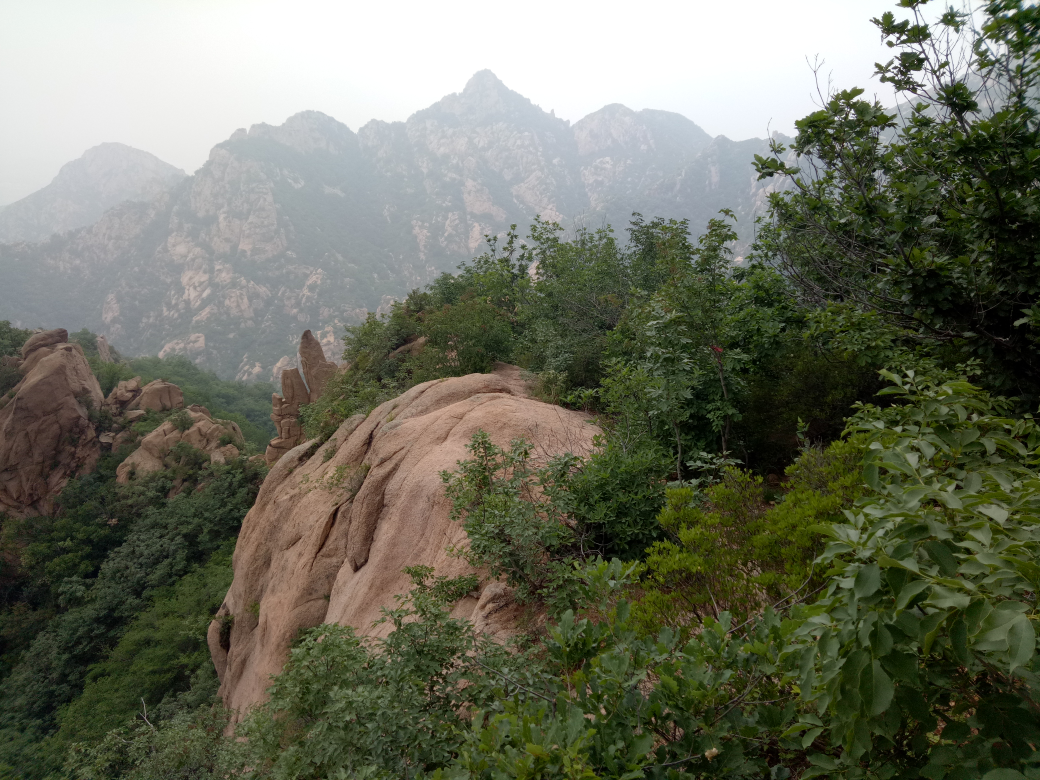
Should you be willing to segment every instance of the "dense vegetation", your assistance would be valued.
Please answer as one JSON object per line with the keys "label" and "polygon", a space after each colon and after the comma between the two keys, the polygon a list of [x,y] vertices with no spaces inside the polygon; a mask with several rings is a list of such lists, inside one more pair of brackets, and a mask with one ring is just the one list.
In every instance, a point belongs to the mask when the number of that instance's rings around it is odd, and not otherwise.
{"label": "dense vegetation", "polygon": [[[980,31],[953,10],[928,23],[920,0],[902,0],[909,17],[875,19],[897,56],[879,71],[911,101],[899,117],[847,90],[799,123],[793,158],[780,144],[757,163],[761,177],[786,177],[746,265],[731,263],[732,217],[722,212],[695,241],[686,222],[635,217],[623,242],[609,229],[565,235],[553,224],[536,221],[527,237],[489,238],[489,252],[349,331],[345,358],[352,363],[303,414],[309,434],[327,438],[342,421],[421,381],[491,369],[499,359],[524,366],[544,399],[594,413],[604,432],[593,456],[536,461],[526,441],[502,448],[478,433],[469,458],[442,479],[469,544],[460,554],[508,582],[536,616],[511,648],[495,647],[450,611],[474,583],[413,568],[414,589],[383,615],[393,629],[384,640],[366,641],[351,627],[321,626],[302,634],[264,704],[228,739],[198,637],[226,582],[226,546],[256,481],[244,464],[190,474],[201,488],[164,501],[168,473],[123,492],[106,483],[112,462],[65,488],[60,515],[4,526],[21,540],[19,575],[9,587],[25,610],[5,609],[4,746],[0,758],[25,777],[540,778],[844,777],[1012,780],[1040,776],[1040,658],[1036,643],[1040,578],[1040,429],[1031,413],[1040,395],[1035,363],[1040,219],[1040,9],[1009,0],[986,3]],[[163,590],[140,569],[154,545],[156,565],[176,572]]]}

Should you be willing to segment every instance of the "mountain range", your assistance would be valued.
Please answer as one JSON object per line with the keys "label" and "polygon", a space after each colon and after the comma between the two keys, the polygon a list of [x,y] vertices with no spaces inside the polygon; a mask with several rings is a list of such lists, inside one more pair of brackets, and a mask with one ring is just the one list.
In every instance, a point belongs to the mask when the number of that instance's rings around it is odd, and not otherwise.
{"label": "mountain range", "polygon": [[[750,165],[754,154],[767,151],[766,139],[738,141],[711,136],[681,114],[609,105],[571,125],[506,87],[488,70],[475,74],[464,88],[401,122],[371,121],[356,131],[319,112],[305,110],[278,126],[257,124],[214,146],[205,164],[191,177],[147,154],[109,143],[65,166],[53,184],[0,212],[0,316],[24,327],[86,327],[103,334],[124,354],[182,354],[225,377],[274,380],[293,361],[300,330],[313,329],[332,358],[343,328],[481,251],[484,234],[499,235],[515,222],[523,232],[537,214],[566,226],[626,228],[632,213],[689,220],[694,234],[724,206],[735,211],[742,240],[752,237],[754,216],[764,211],[769,182],[758,182]],[[122,153],[135,186],[116,186],[116,176],[79,189],[99,193],[73,208],[67,183],[91,166],[85,160]]]}

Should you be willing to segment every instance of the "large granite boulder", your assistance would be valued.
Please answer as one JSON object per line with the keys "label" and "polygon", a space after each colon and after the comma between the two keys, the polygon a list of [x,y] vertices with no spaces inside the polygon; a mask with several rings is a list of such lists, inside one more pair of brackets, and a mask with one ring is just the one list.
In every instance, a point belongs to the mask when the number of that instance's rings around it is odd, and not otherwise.
{"label": "large granite boulder", "polygon": [[139,395],[127,406],[127,410],[152,410],[160,412],[183,408],[184,404],[183,393],[177,385],[161,380],[154,380],[143,387]]}
{"label": "large granite boulder", "polygon": [[53,507],[53,499],[72,476],[93,468],[100,454],[100,446],[90,419],[91,413],[101,407],[103,396],[80,345],[68,342],[67,330],[58,329],[34,334],[22,348],[20,370],[24,377],[0,402],[0,511],[15,515],[50,513]]}
{"label": "large granite boulder", "polygon": [[[534,444],[534,452],[545,458],[564,452],[588,453],[598,429],[582,414],[528,398],[519,369],[501,364],[496,372],[422,383],[365,416],[348,419],[324,446],[303,442],[275,463],[243,524],[234,556],[234,580],[208,636],[225,706],[241,713],[263,700],[271,675],[279,673],[298,630],[327,622],[353,625],[360,633],[386,632],[388,626],[372,629],[382,607],[393,606],[395,596],[409,591],[410,581],[403,568],[418,565],[432,566],[438,575],[458,576],[472,571],[464,560],[449,555],[446,548],[466,542],[462,528],[450,519],[450,503],[439,475],[469,456],[466,447],[477,430],[484,429],[500,447],[521,436]],[[479,629],[494,635],[512,630],[517,614],[507,587],[484,579],[479,590],[456,605],[455,614],[473,620]]]}

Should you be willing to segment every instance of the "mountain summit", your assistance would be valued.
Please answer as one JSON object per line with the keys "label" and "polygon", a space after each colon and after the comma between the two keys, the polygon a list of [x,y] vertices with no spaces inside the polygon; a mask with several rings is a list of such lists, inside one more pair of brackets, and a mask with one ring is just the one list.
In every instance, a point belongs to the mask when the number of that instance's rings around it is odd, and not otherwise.
{"label": "mountain summit", "polygon": [[52,182],[42,189],[4,208],[0,213],[0,242],[41,241],[52,235],[94,223],[109,209],[126,200],[150,200],[186,176],[185,172],[168,164],[151,154],[120,143],[104,143],[87,150],[80,158],[63,166]]}
{"label": "mountain summit", "polygon": [[[96,224],[34,245],[0,246],[0,317],[27,326],[53,323],[102,331],[123,354],[182,354],[226,377],[275,379],[293,359],[298,331],[311,328],[332,357],[343,328],[479,253],[486,235],[500,235],[515,222],[523,232],[537,215],[568,227],[609,223],[622,230],[636,210],[648,217],[687,218],[695,232],[726,206],[739,216],[738,228],[747,237],[767,191],[751,172],[752,155],[767,153],[767,141],[712,138],[689,119],[676,114],[610,105],[571,125],[506,87],[491,71],[480,71],[461,89],[400,122],[372,121],[355,131],[316,110],[297,113],[278,126],[256,124],[216,145],[202,168],[149,201],[124,203],[107,212]],[[25,200],[42,199],[48,188]]]}

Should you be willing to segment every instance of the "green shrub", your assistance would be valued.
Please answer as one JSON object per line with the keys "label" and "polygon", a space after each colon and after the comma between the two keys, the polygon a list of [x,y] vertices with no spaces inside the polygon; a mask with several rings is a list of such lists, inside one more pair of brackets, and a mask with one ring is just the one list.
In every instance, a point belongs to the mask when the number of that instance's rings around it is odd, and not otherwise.
{"label": "green shrub", "polygon": [[779,502],[766,502],[762,479],[742,469],[727,468],[720,483],[710,487],[702,498],[690,487],[670,488],[658,521],[669,537],[653,545],[647,552],[642,592],[635,614],[651,634],[665,624],[682,633],[708,615],[716,618],[724,610],[742,619],[767,605],[797,595],[801,598],[811,595],[825,579],[812,562],[823,549],[824,526],[842,518],[842,514],[864,490],[859,465],[864,446],[854,441],[838,441],[826,449],[808,448],[787,471],[790,480]]}

